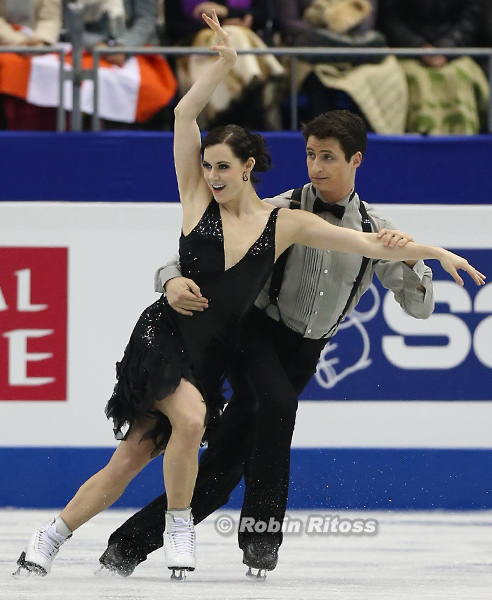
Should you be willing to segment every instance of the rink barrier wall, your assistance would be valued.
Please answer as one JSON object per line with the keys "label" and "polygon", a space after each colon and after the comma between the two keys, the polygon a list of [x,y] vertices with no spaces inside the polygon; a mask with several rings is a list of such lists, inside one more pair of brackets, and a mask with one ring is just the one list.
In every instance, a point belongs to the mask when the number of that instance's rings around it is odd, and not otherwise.
{"label": "rink barrier wall", "polygon": [[[291,478],[288,509],[343,510],[479,510],[492,508],[492,450],[434,449],[387,449],[293,448],[291,459]],[[108,448],[0,448],[0,473],[3,483],[0,493],[0,507],[33,508],[60,508],[67,503],[84,480],[106,464],[113,450]],[[162,493],[162,458],[157,458],[133,480],[121,498],[114,504],[114,508],[140,508]],[[244,486],[242,481],[231,496],[226,508],[241,509]]]}
{"label": "rink barrier wall", "polygon": [[[153,271],[176,252],[182,209],[174,202],[176,191],[170,136],[163,134],[102,134],[43,134],[0,135],[1,164],[0,215],[0,473],[0,506],[43,508],[63,506],[86,477],[105,464],[116,443],[102,410],[114,384],[114,366],[142,309],[157,298],[152,289]],[[361,307],[361,315],[335,337],[336,347],[323,361],[321,379],[313,378],[301,400],[293,443],[290,508],[444,509],[465,510],[492,508],[492,437],[489,430],[492,419],[492,283],[479,290],[468,282],[460,289],[438,267],[433,269],[440,302],[431,320],[407,323],[384,288],[376,287],[369,299],[381,303],[370,320],[367,316],[375,306]],[[489,174],[492,137],[460,138],[389,138],[372,136],[358,182],[361,196],[379,205],[402,229],[418,234],[417,241],[442,245],[461,252],[487,274],[492,257],[492,179]],[[299,134],[268,134],[276,169],[264,175],[261,196],[305,183],[304,148]],[[133,483],[116,506],[137,508],[162,491],[161,463],[157,458]],[[28,353],[51,353],[53,357],[29,362],[15,331],[37,332]],[[243,490],[236,489],[229,506],[239,508]]]}
{"label": "rink barrier wall", "polygon": [[[132,132],[68,133],[63,134],[2,132],[0,136],[0,200],[112,202],[178,202],[178,196],[172,156],[172,134]],[[492,135],[427,137],[417,135],[387,136],[370,134],[367,152],[358,173],[358,189],[362,197],[371,203],[428,204],[489,204],[492,197],[492,179],[490,175],[490,157],[492,153]],[[262,182],[258,187],[260,197],[274,195],[287,188],[299,187],[306,182],[305,151],[301,134],[297,132],[272,132],[264,134],[270,150],[274,167],[270,172],[260,174]]]}

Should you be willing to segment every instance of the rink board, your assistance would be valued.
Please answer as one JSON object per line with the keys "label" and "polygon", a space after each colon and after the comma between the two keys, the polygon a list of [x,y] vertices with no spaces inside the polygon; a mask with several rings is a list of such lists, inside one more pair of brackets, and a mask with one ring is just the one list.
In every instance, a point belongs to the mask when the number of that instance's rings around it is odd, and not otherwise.
{"label": "rink board", "polygon": [[[390,449],[292,448],[291,477],[288,509],[361,510],[479,510],[492,508],[492,450],[436,449]],[[67,503],[81,484],[97,470],[105,465],[112,452],[110,448],[0,448],[0,475],[4,483],[0,492],[0,507],[59,508]],[[140,508],[163,492],[162,475],[162,458],[157,458],[137,476],[114,506],[118,508]],[[226,508],[241,509],[243,494],[243,482],[234,491]]]}
{"label": "rink board", "polygon": [[[102,411],[114,384],[114,366],[142,309],[159,297],[152,290],[153,271],[176,251],[182,209],[174,204],[4,202],[0,204],[0,326],[0,477],[4,484],[0,492],[0,506],[47,507],[63,505],[83,480],[106,462],[116,442]],[[370,306],[361,306],[357,322],[346,324],[302,398],[293,445],[290,500],[292,508],[348,508],[471,509],[492,507],[492,401],[491,371],[492,341],[492,283],[479,290],[468,281],[463,289],[456,285],[433,262],[438,300],[437,312],[427,321],[407,321],[386,290],[378,286],[369,295]],[[492,206],[416,206],[384,206],[401,227],[416,234],[418,241],[443,245],[466,254],[473,263],[488,273],[491,257]],[[160,458],[132,484],[117,506],[140,506],[162,491]],[[231,506],[240,506],[241,491],[235,491]]]}
{"label": "rink board", "polygon": [[[173,135],[169,133],[115,131],[111,132],[54,134],[46,132],[33,133],[0,132],[0,182],[0,200],[61,201],[177,202],[178,196],[172,156]],[[357,175],[357,186],[362,198],[372,203],[379,202],[394,204],[489,204],[492,197],[492,179],[490,175],[490,156],[492,152],[492,135],[468,136],[425,136],[417,135],[389,136],[369,134],[367,153]],[[274,167],[270,172],[260,174],[262,182],[257,189],[260,197],[274,195],[287,187],[298,187],[306,183],[305,146],[300,132],[270,132],[265,134]],[[29,176],[26,178],[26,164],[29,164]]]}

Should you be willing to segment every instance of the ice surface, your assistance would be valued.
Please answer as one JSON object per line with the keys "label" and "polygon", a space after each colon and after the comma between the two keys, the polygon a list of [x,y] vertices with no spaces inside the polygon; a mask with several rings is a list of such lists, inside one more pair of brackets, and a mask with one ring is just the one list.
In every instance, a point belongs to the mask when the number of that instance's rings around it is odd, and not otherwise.
{"label": "ice surface", "polygon": [[[294,535],[286,535],[280,551],[278,568],[262,583],[245,578],[246,567],[242,563],[242,554],[237,545],[236,535],[229,536],[219,535],[214,526],[217,516],[225,514],[232,516],[237,523],[238,513],[231,511],[215,514],[197,527],[197,570],[189,575],[185,582],[170,582],[170,572],[164,567],[163,550],[155,552],[128,579],[115,576],[97,577],[93,574],[98,568],[98,558],[105,549],[107,536],[132,513],[119,510],[106,511],[81,528],[61,549],[49,577],[13,577],[17,559],[31,533],[58,512],[7,509],[0,512],[0,598],[8,600],[158,600],[172,599],[223,600],[255,599],[260,600],[428,600],[489,600],[492,596],[492,512],[454,513],[445,512],[415,513],[337,512],[343,518],[377,518],[380,530],[376,536]],[[306,520],[308,513],[291,511],[289,516]]]}

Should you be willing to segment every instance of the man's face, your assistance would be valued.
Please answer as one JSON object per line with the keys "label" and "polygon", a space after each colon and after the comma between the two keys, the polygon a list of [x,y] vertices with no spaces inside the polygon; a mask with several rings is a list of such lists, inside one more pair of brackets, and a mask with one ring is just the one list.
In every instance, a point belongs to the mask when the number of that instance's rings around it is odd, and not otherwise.
{"label": "man's face", "polygon": [[306,149],[308,174],[313,185],[327,201],[337,202],[349,193],[354,186],[356,169],[362,160],[362,155],[358,152],[347,162],[343,151],[338,141],[334,138],[319,139],[311,135],[307,140]]}

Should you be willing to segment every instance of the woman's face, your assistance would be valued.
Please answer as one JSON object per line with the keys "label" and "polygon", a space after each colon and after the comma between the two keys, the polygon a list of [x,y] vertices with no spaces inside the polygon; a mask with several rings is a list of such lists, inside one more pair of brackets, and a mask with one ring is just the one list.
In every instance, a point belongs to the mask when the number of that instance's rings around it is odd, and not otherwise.
{"label": "woman's face", "polygon": [[226,143],[221,143],[205,148],[202,163],[205,180],[217,202],[222,203],[226,202],[237,197],[244,189],[243,173],[247,170],[246,164],[242,163],[233,153],[230,147]]}

